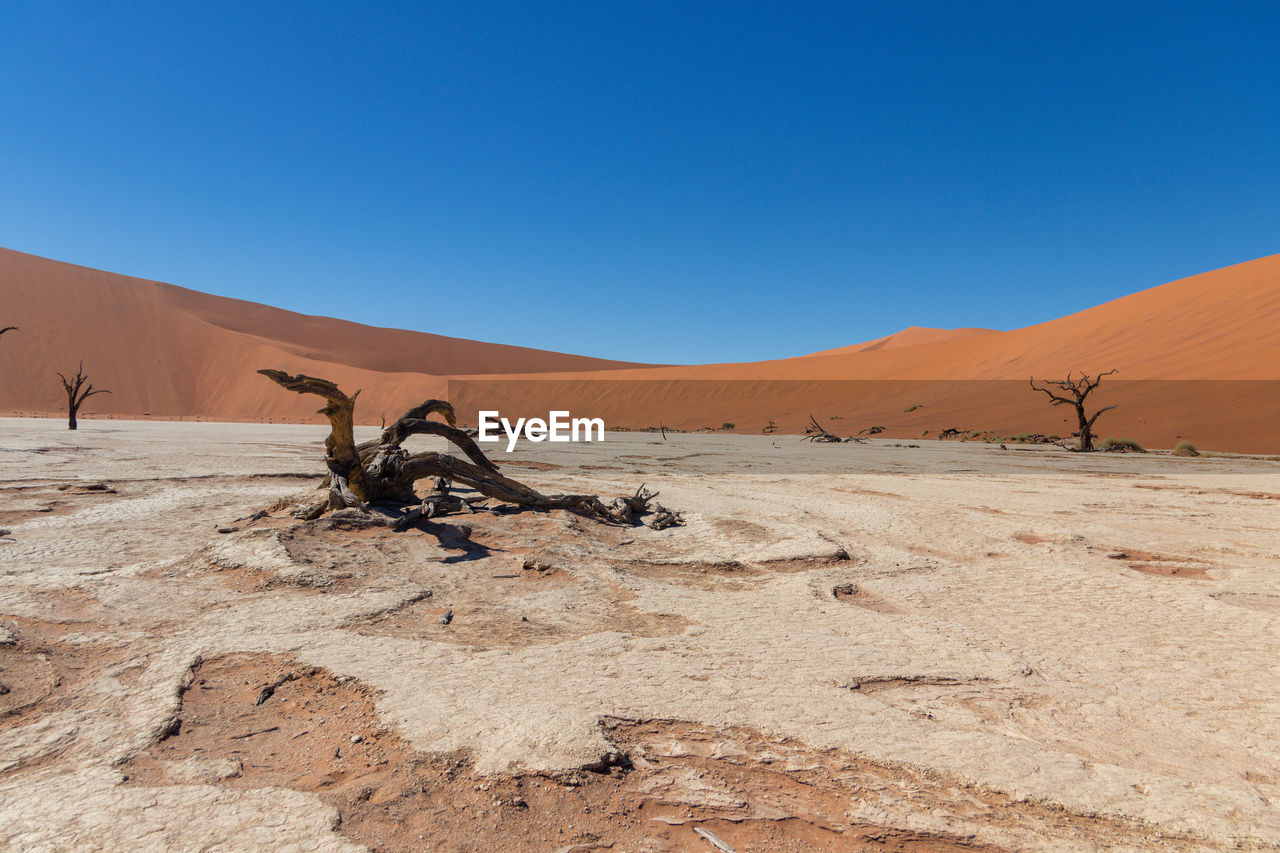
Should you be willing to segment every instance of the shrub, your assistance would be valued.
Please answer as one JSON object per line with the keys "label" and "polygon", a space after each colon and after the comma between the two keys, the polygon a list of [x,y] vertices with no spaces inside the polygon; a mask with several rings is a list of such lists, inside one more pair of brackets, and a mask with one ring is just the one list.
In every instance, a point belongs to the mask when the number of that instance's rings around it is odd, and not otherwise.
{"label": "shrub", "polygon": [[736,428],[736,424],[731,422],[723,422],[721,428],[724,430],[732,430]]}
{"label": "shrub", "polygon": [[917,404],[911,406],[906,409],[904,409],[904,413],[909,413],[921,408],[924,404]]}
{"label": "shrub", "polygon": [[1130,439],[1117,439],[1112,437],[1108,437],[1101,442],[1097,449],[1106,452],[1132,452],[1145,453],[1148,452],[1136,442]]}
{"label": "shrub", "polygon": [[1171,455],[1183,457],[1197,457],[1201,455],[1200,453],[1191,442],[1185,440],[1178,442]]}

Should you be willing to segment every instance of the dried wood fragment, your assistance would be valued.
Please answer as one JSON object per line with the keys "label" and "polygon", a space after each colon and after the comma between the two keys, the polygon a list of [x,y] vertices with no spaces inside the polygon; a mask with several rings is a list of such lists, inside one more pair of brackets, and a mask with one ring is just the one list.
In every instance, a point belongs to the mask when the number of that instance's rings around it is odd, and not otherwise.
{"label": "dried wood fragment", "polygon": [[724,853],[736,853],[735,849],[726,843],[708,830],[701,827],[694,827],[694,831],[705,839],[713,846]]}

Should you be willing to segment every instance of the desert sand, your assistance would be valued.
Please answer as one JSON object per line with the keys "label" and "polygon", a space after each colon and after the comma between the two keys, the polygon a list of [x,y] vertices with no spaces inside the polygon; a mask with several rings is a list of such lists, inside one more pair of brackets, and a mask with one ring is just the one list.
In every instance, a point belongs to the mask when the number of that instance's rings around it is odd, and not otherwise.
{"label": "desert sand", "polygon": [[[848,435],[876,425],[897,438],[918,438],[950,428],[1010,435],[1020,433],[1069,434],[1071,426],[1026,384],[1029,377],[1058,378],[1072,371],[1120,371],[1098,391],[1101,404],[1120,406],[1099,423],[1099,432],[1167,449],[1183,439],[1213,450],[1280,454],[1280,334],[1280,254],[1157,286],[1069,316],[1014,331],[908,329],[885,338],[809,355],[754,363],[663,367],[641,366],[311,317],[0,249],[0,287],[7,325],[21,326],[0,347],[0,413],[56,414],[65,403],[54,372],[71,370],[82,359],[92,380],[115,393],[92,399],[88,416],[309,421],[314,405],[294,395],[283,394],[254,371],[266,367],[330,378],[349,390],[362,389],[360,416],[366,424],[394,416],[412,400],[449,395],[451,380],[467,379],[476,399],[520,400],[536,381],[540,408],[519,415],[545,414],[544,401],[621,426],[696,429],[730,423],[755,434],[773,420],[781,433],[800,433],[809,415],[840,420]],[[463,421],[475,423],[474,413],[459,412]]]}
{"label": "desert sand", "polygon": [[524,446],[497,462],[540,489],[624,494],[646,481],[687,523],[665,531],[609,526],[565,512],[475,512],[398,534],[345,513],[300,523],[287,510],[315,494],[326,426],[86,421],[72,434],[50,420],[0,420],[0,527],[0,683],[0,844],[9,849],[353,849],[714,850],[703,831],[737,850],[1276,849],[1280,844],[1280,532],[1280,464],[1262,459],[1070,454],[1056,448],[897,441],[811,446],[792,437],[613,434],[601,445]]}

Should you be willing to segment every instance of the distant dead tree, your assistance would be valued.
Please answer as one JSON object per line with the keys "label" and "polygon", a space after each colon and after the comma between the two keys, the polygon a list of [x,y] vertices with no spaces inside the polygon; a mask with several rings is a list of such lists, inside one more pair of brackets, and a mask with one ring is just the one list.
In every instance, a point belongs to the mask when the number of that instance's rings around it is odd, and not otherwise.
{"label": "distant dead tree", "polygon": [[20,329],[15,326],[8,326],[0,329],[0,336],[10,331],[16,331]]}
{"label": "distant dead tree", "polygon": [[77,430],[77,414],[84,401],[94,394],[113,393],[106,389],[95,389],[92,384],[86,384],[87,378],[83,373],[83,363],[81,362],[74,377],[70,380],[61,373],[57,373],[67,394],[68,402],[68,430]]}
{"label": "distant dead tree", "polygon": [[865,443],[865,439],[851,436],[844,438],[830,432],[820,425],[816,418],[811,414],[809,424],[805,426],[804,435],[801,440],[816,443],[842,443],[846,442]]}
{"label": "distant dead tree", "polygon": [[[327,404],[318,411],[330,421],[331,431],[325,443],[329,493],[321,502],[295,512],[298,518],[314,519],[328,511],[352,508],[365,512],[375,505],[401,513],[395,528],[402,530],[433,516],[453,512],[473,512],[470,500],[450,493],[451,482],[467,485],[487,498],[539,510],[566,509],[607,522],[622,524],[644,524],[658,530],[683,523],[679,514],[663,508],[642,485],[631,497],[620,497],[607,504],[596,495],[578,494],[545,495],[503,474],[465,431],[457,428],[454,407],[447,401],[430,399],[414,407],[384,429],[379,438],[356,445],[353,432],[355,402],[359,392],[347,396],[333,381],[264,368],[257,371],[284,389],[323,398]],[[421,434],[439,436],[458,447],[470,462],[442,452],[410,453],[401,446],[408,437]],[[415,484],[426,479],[435,485],[423,498],[415,494]],[[443,417],[445,422],[426,420],[431,413]]]}
{"label": "distant dead tree", "polygon": [[[1045,387],[1037,386],[1033,376],[1030,380],[1031,388],[1044,393],[1049,397],[1053,406],[1068,405],[1073,407],[1078,418],[1079,452],[1090,452],[1095,449],[1093,427],[1098,418],[1105,412],[1117,407],[1113,405],[1101,408],[1091,416],[1086,414],[1085,405],[1087,397],[1099,386],[1103,378],[1119,371],[1114,369],[1092,377],[1082,372],[1080,378],[1073,379],[1070,371],[1065,379],[1057,380],[1044,380]],[[1064,393],[1055,393],[1054,389]]]}

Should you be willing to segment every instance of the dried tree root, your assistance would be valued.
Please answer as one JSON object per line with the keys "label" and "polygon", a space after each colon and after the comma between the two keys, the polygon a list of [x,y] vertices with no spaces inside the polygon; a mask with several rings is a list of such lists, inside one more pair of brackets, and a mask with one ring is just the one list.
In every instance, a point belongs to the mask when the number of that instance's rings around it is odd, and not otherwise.
{"label": "dried tree root", "polygon": [[[575,494],[547,495],[502,474],[466,432],[457,428],[453,406],[446,401],[428,400],[405,413],[375,440],[356,445],[353,430],[355,400],[360,392],[347,396],[332,381],[270,369],[257,371],[287,390],[324,397],[326,405],[318,411],[329,419],[332,429],[325,442],[328,477],[328,499],[299,509],[294,516],[311,520],[329,511],[352,507],[366,511],[371,503],[400,507],[414,505],[401,520],[413,514],[405,529],[422,519],[448,511],[470,511],[470,504],[447,493],[451,483],[460,483],[498,501],[536,509],[567,509],[611,523],[638,524],[646,513],[651,514],[649,525],[659,530],[682,523],[681,516],[653,502],[655,495],[642,486],[630,498],[618,498],[606,505],[597,495]],[[419,434],[439,435],[455,445],[469,458],[469,462],[443,452],[408,453],[401,445],[407,437]],[[435,479],[435,491],[420,499],[414,489],[416,481]],[[441,415],[448,423],[425,420],[429,414]]]}

